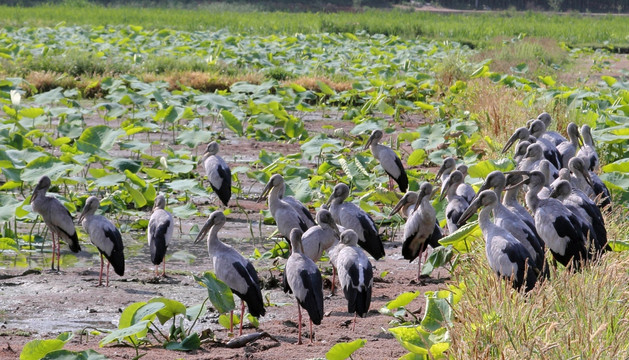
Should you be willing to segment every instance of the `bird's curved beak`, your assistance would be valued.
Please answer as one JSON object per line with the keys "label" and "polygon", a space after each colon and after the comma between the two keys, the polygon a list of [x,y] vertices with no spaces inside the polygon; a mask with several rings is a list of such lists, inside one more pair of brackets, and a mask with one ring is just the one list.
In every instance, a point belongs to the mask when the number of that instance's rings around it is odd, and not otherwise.
{"label": "bird's curved beak", "polygon": [[524,184],[528,184],[530,183],[529,172],[527,171],[515,170],[513,171],[507,172],[506,174],[522,175],[524,178],[523,180],[515,184],[505,187],[504,191],[505,190],[509,190],[515,188]]}
{"label": "bird's curved beak", "polygon": [[32,204],[34,200],[35,200],[38,195],[37,187],[33,192],[33,193],[30,200],[30,204]]}
{"label": "bird's curved beak", "polygon": [[426,194],[424,191],[420,190],[418,193],[418,197],[415,204],[414,211],[418,211],[419,207],[421,203],[421,202],[425,196],[429,195],[430,194]]}
{"label": "bird's curved beak", "polygon": [[366,150],[370,146],[373,141],[374,137],[372,134],[368,139],[363,149],[364,150]]}
{"label": "bird's curved beak", "polygon": [[549,197],[553,198],[557,198],[559,195],[559,194],[556,187],[552,187],[551,185],[551,191]]}
{"label": "bird's curved beak", "polygon": [[338,238],[340,239],[340,232],[336,223],[334,220],[335,219],[330,219],[329,225],[332,229],[337,237]]}
{"label": "bird's curved beak", "polygon": [[208,151],[206,149],[202,155],[197,162],[198,165],[205,161],[205,159],[207,159],[210,155]]}
{"label": "bird's curved beak", "polygon": [[515,141],[519,139],[517,130],[508,140],[501,152],[503,154],[508,151],[511,146],[515,143]]}
{"label": "bird's curved beak", "polygon": [[479,199],[475,198],[469,206],[463,213],[459,219],[458,223],[457,221],[457,226],[461,227],[462,226],[463,226],[472,215],[476,213],[481,204]]}
{"label": "bird's curved beak", "polygon": [[439,169],[437,173],[435,178],[438,179],[440,179],[442,174],[443,174],[446,168],[445,165],[445,160],[444,162]]}
{"label": "bird's curved beak", "polygon": [[257,200],[256,202],[259,203],[266,197],[272,188],[273,187],[271,182],[269,181],[266,185],[262,192],[260,196]]}
{"label": "bird's curved beak", "polygon": [[444,186],[444,188],[440,195],[439,200],[439,201],[443,201],[443,200],[448,192],[450,187],[451,187],[452,184],[449,177]]}
{"label": "bird's curved beak", "polygon": [[584,140],[581,134],[579,132],[578,134],[578,142],[579,148],[583,147],[584,145]]}
{"label": "bird's curved beak", "polygon": [[213,218],[212,220],[211,218],[206,221],[206,222],[198,234],[193,243],[195,244],[199,242],[200,240],[204,238],[207,233],[211,228],[214,224]]}
{"label": "bird's curved beak", "polygon": [[490,188],[489,183],[486,181],[485,181],[478,190],[475,195],[473,199],[472,198],[472,202],[476,200],[481,192]]}
{"label": "bird's curved beak", "polygon": [[394,207],[391,211],[389,215],[390,217],[394,215],[400,211],[403,207],[403,206],[407,204],[408,201],[406,196],[403,196]]}
{"label": "bird's curved beak", "polygon": [[589,186],[593,188],[594,186],[592,179],[587,168],[583,168],[582,171],[583,174],[585,179]]}
{"label": "bird's curved beak", "polygon": [[82,211],[77,221],[80,224],[83,220],[85,216],[87,207],[85,206]]}
{"label": "bird's curved beak", "polygon": [[334,197],[334,190],[328,199],[325,204],[326,208],[329,209],[330,204],[332,200]]}

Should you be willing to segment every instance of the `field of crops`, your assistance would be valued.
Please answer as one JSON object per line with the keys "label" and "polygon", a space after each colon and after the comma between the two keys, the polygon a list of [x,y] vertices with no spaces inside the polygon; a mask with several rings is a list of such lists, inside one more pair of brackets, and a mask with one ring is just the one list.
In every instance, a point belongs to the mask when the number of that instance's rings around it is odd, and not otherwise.
{"label": "field of crops", "polygon": [[[295,304],[272,284],[265,292],[271,311],[283,314],[269,320],[247,317],[248,325],[266,330],[279,345],[255,346],[255,358],[345,358],[359,347],[354,357],[370,358],[376,350],[380,356],[410,359],[543,357],[626,358],[629,354],[629,267],[629,82],[626,71],[627,58],[602,50],[557,48],[565,62],[547,61],[540,43],[521,32],[575,45],[625,45],[628,36],[613,16],[597,19],[526,14],[490,22],[490,15],[454,17],[404,13],[324,14],[200,14],[169,10],[46,7],[29,9],[1,8],[0,69],[0,221],[3,225],[0,240],[0,293],[9,305],[0,318],[8,327],[0,335],[15,351],[30,340],[43,336],[53,338],[63,330],[92,334],[103,345],[117,340],[128,345],[126,356],[147,353],[154,358],[213,356],[244,355],[245,351],[221,354],[226,314],[234,305],[230,293],[199,292],[197,281],[212,290],[221,285],[204,271],[212,269],[203,248],[189,245],[210,212],[223,209],[230,224],[223,235],[273,281],[281,276],[287,244],[271,237],[275,227],[266,206],[253,203],[272,174],[283,174],[289,193],[315,210],[328,200],[335,183],[351,184],[351,200],[372,216],[386,237],[387,259],[377,262],[380,296],[365,321],[370,330],[352,334],[345,326],[342,336],[319,329],[324,341],[310,347],[310,356],[293,347],[295,333],[281,331]],[[399,255],[404,218],[388,215],[401,195],[387,189],[388,177],[364,145],[372,129],[384,129],[386,142],[400,154],[414,192],[424,180],[437,184],[434,173],[444,157],[452,156],[469,165],[468,183],[478,186],[492,170],[513,170],[513,159],[499,153],[512,131],[544,110],[554,116],[556,129],[564,133],[568,122],[591,125],[602,163],[600,176],[613,194],[614,211],[606,215],[607,231],[614,251],[576,275],[559,266],[551,278],[524,297],[496,278],[487,265],[479,228],[473,224],[442,242],[448,248],[431,256],[423,271],[436,281],[421,285],[411,280],[413,272]],[[79,326],[66,323],[40,332],[22,329],[25,319],[36,319],[41,309],[17,304],[17,288],[42,290],[42,281],[19,279],[37,277],[54,283],[70,273],[83,276],[97,266],[97,257],[62,254],[62,275],[22,273],[27,269],[47,269],[50,257],[49,232],[30,206],[30,194],[42,174],[52,178],[52,192],[77,216],[91,194],[101,198],[101,211],[121,229],[134,270],[132,283],[119,282],[115,288],[133,287],[133,301],[117,288],[112,303],[100,303],[98,322],[88,316]],[[165,194],[179,228],[174,231],[182,246],[168,257],[175,264],[170,281],[145,284],[149,275],[145,234],[151,207],[158,193]],[[232,168],[232,203],[225,209],[210,189],[198,164],[209,141],[220,141],[222,155]],[[67,345],[57,356],[96,356],[89,348],[117,358],[112,350],[79,343],[65,332],[56,339],[30,344],[23,359],[34,359]],[[590,23],[588,32],[566,31],[565,22]],[[498,60],[487,56],[516,49],[530,52]],[[90,254],[98,253],[78,225],[81,240]],[[433,202],[443,226],[445,200]],[[163,324],[172,318],[170,333],[157,335]],[[161,347],[190,353],[155,353]],[[142,306],[145,311],[147,321],[132,313]],[[204,305],[209,299],[213,310],[205,314]],[[452,39],[481,46],[473,49]],[[328,262],[319,264],[329,273]]]}

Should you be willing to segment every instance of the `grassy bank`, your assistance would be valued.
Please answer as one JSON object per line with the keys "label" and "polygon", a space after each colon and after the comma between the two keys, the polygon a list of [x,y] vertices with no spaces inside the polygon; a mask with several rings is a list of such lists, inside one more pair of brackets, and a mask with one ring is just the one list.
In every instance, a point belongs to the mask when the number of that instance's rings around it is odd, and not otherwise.
{"label": "grassy bank", "polygon": [[337,32],[350,32],[365,31],[371,34],[382,34],[413,38],[420,37],[439,40],[456,40],[483,47],[489,40],[499,37],[510,38],[519,34],[536,37],[545,37],[574,46],[606,46],[625,47],[629,45],[626,17],[608,16],[584,16],[576,14],[563,15],[523,12],[506,12],[486,14],[441,14],[395,10],[369,10],[362,12],[313,13],[257,12],[255,8],[242,6],[236,7],[218,4],[191,9],[116,7],[110,8],[90,5],[82,7],[62,6],[39,6],[27,8],[0,6],[0,26],[6,27],[41,26],[54,26],[62,22],[68,25],[80,25],[91,26],[133,24],[149,29],[171,28],[177,30],[195,31],[227,28],[232,32],[261,35],[278,34]]}

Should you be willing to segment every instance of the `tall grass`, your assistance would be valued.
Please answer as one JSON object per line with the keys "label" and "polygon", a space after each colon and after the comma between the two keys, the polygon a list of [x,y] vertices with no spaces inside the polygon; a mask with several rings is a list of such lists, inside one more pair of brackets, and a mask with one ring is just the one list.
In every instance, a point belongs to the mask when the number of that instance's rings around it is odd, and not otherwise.
{"label": "tall grass", "polygon": [[479,250],[462,262],[455,278],[467,284],[464,297],[455,309],[456,319],[452,328],[452,346],[449,353],[453,358],[462,359],[628,359],[629,352],[629,256],[627,252],[605,254],[601,260],[577,273],[572,273],[564,269],[554,270],[551,278],[526,295],[514,291],[506,282],[497,278],[488,267],[484,254]]}
{"label": "tall grass", "polygon": [[441,14],[396,10],[369,10],[362,12],[314,13],[297,13],[258,11],[254,8],[227,6],[223,4],[212,4],[193,9],[153,8],[50,5],[25,8],[0,6],[0,26],[54,26],[61,22],[71,25],[97,26],[102,25],[131,24],[151,28],[170,28],[190,31],[227,28],[233,32],[264,35],[279,34],[365,31],[372,34],[398,35],[407,38],[421,37],[462,41],[482,46],[495,37],[513,37],[523,33],[529,36],[546,37],[575,46],[595,45],[627,46],[626,17],[606,16],[591,17],[574,14],[565,15],[525,12],[506,12],[486,14]]}

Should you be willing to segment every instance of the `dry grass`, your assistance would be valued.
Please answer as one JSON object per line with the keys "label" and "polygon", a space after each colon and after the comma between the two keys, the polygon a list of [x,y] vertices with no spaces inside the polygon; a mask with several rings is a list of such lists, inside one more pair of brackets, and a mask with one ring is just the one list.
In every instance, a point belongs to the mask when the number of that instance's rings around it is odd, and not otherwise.
{"label": "dry grass", "polygon": [[283,82],[286,84],[294,83],[299,85],[307,89],[315,90],[320,91],[319,87],[318,82],[324,83],[333,89],[338,92],[348,90],[352,88],[352,83],[349,81],[334,81],[330,79],[324,77],[318,76],[314,76],[310,77],[299,77],[295,79],[290,80]]}
{"label": "dry grass", "polygon": [[629,355],[629,259],[628,253],[608,253],[598,262],[587,267],[579,273],[571,273],[564,269],[554,270],[549,280],[539,285],[527,295],[516,292],[504,281],[499,280],[489,268],[481,247],[467,259],[456,272],[455,278],[466,283],[467,288],[464,297],[455,310],[456,318],[452,328],[452,346],[449,354],[456,359],[566,359],[570,358],[593,359],[626,359]]}

